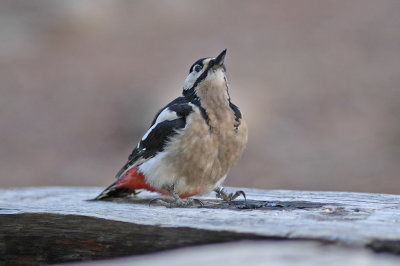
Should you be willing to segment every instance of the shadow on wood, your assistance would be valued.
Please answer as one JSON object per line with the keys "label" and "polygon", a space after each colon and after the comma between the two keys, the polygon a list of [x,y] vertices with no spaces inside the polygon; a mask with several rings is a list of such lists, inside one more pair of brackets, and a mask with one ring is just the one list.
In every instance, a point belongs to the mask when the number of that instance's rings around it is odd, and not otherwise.
{"label": "shadow on wood", "polygon": [[218,232],[194,229],[186,227],[175,228],[141,225],[82,216],[49,214],[28,214],[2,215],[0,221],[0,233],[2,245],[0,262],[14,264],[34,264],[53,263],[110,258],[138,254],[142,254],[193,245],[222,242],[244,239],[255,239],[266,238],[256,235],[235,233],[231,232]]}

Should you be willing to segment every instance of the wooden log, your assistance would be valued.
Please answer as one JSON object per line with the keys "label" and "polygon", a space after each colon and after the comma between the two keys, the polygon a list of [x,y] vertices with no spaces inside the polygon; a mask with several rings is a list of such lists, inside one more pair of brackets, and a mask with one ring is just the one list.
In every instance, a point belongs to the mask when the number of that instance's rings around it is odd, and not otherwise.
{"label": "wooden log", "polygon": [[[294,191],[245,189],[248,200],[237,200],[231,203],[223,203],[212,194],[200,198],[204,203],[205,207],[177,208],[172,209],[154,205],[149,206],[149,201],[159,195],[143,191],[137,198],[129,197],[113,201],[88,201],[100,192],[102,188],[46,187],[35,188],[0,189],[0,263],[17,264],[31,264],[50,263],[108,258],[136,254],[141,254],[187,246],[244,239],[303,239],[342,244],[354,247],[365,247],[377,251],[383,251],[400,254],[400,195],[362,193]],[[229,192],[235,188],[227,188]]]}

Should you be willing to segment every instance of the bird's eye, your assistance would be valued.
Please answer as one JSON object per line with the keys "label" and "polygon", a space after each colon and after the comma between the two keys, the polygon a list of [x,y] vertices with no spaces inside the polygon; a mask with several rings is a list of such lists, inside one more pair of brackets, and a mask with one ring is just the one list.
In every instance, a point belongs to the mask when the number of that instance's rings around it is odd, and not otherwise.
{"label": "bird's eye", "polygon": [[194,71],[199,72],[202,68],[202,66],[201,65],[197,65],[194,67]]}

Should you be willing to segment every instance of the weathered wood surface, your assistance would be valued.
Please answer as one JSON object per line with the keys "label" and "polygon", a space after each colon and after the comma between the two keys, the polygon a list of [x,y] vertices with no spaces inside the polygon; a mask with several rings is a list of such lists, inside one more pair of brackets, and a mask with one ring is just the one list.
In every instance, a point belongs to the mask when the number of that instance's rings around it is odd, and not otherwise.
{"label": "weathered wood surface", "polygon": [[206,206],[200,207],[170,209],[160,206],[149,206],[148,201],[160,195],[144,192],[137,197],[114,202],[98,201],[85,201],[94,197],[100,192],[102,188],[43,187],[36,188],[0,189],[0,262],[17,263],[47,263],[105,258],[133,254],[140,254],[198,244],[222,242],[241,239],[309,239],[332,243],[338,243],[356,247],[368,247],[373,250],[400,254],[400,195],[336,192],[274,191],[251,189],[244,189],[248,198],[247,202],[239,200],[229,204],[216,200],[213,194],[201,198]]}

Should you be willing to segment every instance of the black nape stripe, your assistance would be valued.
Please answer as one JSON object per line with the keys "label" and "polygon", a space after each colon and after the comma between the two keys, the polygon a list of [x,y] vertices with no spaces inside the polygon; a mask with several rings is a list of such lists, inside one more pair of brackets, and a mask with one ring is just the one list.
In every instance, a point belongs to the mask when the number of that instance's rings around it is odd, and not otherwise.
{"label": "black nape stripe", "polygon": [[186,99],[186,101],[191,103],[197,106],[198,107],[203,118],[206,122],[210,129],[211,131],[211,127],[209,123],[209,118],[204,107],[202,107],[200,100],[197,95],[195,89],[195,87],[190,88],[192,89],[182,91],[185,99]]}
{"label": "black nape stripe", "polygon": [[191,101],[194,105],[196,105],[200,110],[200,114],[201,112],[202,117],[206,122],[210,129],[211,129],[211,127],[209,123],[209,118],[206,112],[205,108],[203,108],[200,102],[199,98],[196,97],[196,98]]}
{"label": "black nape stripe", "polygon": [[236,124],[235,122],[234,128],[235,126],[235,131],[237,131],[239,126],[240,126],[241,122],[241,120],[242,116],[240,111],[238,107],[231,102],[229,100],[229,105],[233,112],[234,112],[235,118]]}
{"label": "black nape stripe", "polygon": [[227,76],[224,76],[224,80],[226,85],[226,91],[228,98],[229,103],[231,99],[230,96],[229,92],[228,83],[226,77]]}
{"label": "black nape stripe", "polygon": [[233,112],[234,112],[235,118],[236,123],[235,123],[234,127],[236,132],[237,132],[239,125],[240,127],[241,121],[242,116],[240,111],[238,107],[231,102],[231,100],[228,87],[228,83],[226,77],[224,77],[225,82],[226,86],[226,90],[228,97],[229,105]]}

